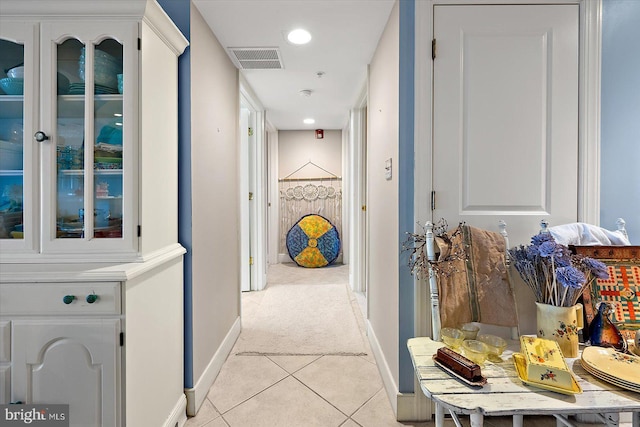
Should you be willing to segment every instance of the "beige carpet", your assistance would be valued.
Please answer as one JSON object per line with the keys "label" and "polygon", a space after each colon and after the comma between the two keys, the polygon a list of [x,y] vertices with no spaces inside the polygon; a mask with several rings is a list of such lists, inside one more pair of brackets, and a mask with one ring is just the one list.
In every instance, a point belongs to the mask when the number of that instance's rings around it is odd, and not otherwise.
{"label": "beige carpet", "polygon": [[257,308],[249,315],[242,318],[243,329],[233,352],[242,355],[366,355],[367,349],[354,310],[360,309],[352,304],[347,284],[269,284]]}

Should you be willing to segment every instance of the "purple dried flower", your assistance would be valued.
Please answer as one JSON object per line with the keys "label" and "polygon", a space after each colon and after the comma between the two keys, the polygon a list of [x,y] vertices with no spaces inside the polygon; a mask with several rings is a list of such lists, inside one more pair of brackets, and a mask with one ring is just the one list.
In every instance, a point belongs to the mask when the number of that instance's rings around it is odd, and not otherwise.
{"label": "purple dried flower", "polygon": [[569,266],[567,267],[560,267],[556,269],[556,278],[559,283],[565,287],[580,289],[586,281],[586,276],[580,271],[574,267]]}
{"label": "purple dried flower", "polygon": [[531,239],[531,244],[535,246],[539,246],[543,243],[548,241],[552,241],[555,242],[554,238],[553,237],[550,233],[540,233],[536,235],[534,235]]}
{"label": "purple dried flower", "polygon": [[557,245],[556,251],[554,255],[554,260],[558,267],[563,267],[573,266],[571,253],[568,248],[562,245]]}
{"label": "purple dried flower", "polygon": [[592,258],[586,257],[581,260],[581,261],[586,268],[593,274],[598,278],[603,279],[609,279],[609,274],[607,266],[602,262]]}
{"label": "purple dried flower", "polygon": [[539,245],[538,250],[541,257],[547,258],[555,255],[556,251],[558,250],[558,246],[555,241],[551,240],[547,241],[546,241]]}

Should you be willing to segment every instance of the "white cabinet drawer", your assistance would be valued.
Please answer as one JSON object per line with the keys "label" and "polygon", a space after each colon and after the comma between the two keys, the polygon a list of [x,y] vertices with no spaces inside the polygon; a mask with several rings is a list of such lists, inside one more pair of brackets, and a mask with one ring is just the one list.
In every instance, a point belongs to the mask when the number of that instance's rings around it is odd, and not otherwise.
{"label": "white cabinet drawer", "polygon": [[12,283],[0,285],[0,314],[5,316],[12,315],[90,315],[121,314],[120,284],[116,281],[108,283]]}

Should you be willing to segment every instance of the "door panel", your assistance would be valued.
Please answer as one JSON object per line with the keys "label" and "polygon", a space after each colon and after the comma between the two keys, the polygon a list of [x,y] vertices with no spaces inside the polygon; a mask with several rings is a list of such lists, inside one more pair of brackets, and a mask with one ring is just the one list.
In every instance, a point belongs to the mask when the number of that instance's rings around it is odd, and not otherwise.
{"label": "door panel", "polygon": [[[529,242],[531,236],[538,232],[541,220],[546,219],[551,225],[578,221],[578,93],[579,5],[475,5],[463,6],[443,5],[434,7],[434,35],[437,45],[433,74],[433,189],[436,198],[431,220],[446,219],[451,228],[461,221],[476,227],[498,231],[498,220],[506,221],[511,246]],[[514,273],[521,333],[535,333],[535,308],[533,295]]]}
{"label": "door panel", "polygon": [[437,56],[434,61],[434,173],[435,208],[432,214],[434,222],[444,217],[451,227],[462,220],[471,225],[497,231],[498,219],[506,220],[512,245],[527,242],[532,234],[538,232],[540,219],[547,219],[551,225],[577,221],[578,169],[578,5],[526,5],[506,6],[490,5],[456,6],[434,6],[434,37],[437,41]]}
{"label": "door panel", "polygon": [[70,427],[103,426],[119,426],[119,401],[118,380],[120,349],[117,343],[120,330],[120,319],[42,320],[13,320],[12,377],[12,401],[21,401],[27,403],[56,404],[69,404]]}

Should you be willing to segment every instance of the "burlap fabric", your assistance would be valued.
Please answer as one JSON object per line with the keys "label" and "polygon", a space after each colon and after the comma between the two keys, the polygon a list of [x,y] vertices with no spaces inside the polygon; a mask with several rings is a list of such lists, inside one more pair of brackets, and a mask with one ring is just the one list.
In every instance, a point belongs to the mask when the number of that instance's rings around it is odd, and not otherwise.
{"label": "burlap fabric", "polygon": [[[438,276],[441,323],[443,327],[458,327],[464,323],[471,322],[502,326],[517,326],[518,322],[514,294],[509,282],[505,261],[505,240],[500,234],[462,224],[462,232],[453,237],[451,246],[462,245],[466,253],[466,260],[454,260],[455,272]],[[439,260],[443,258],[451,249],[442,239],[436,238],[440,253]]]}

